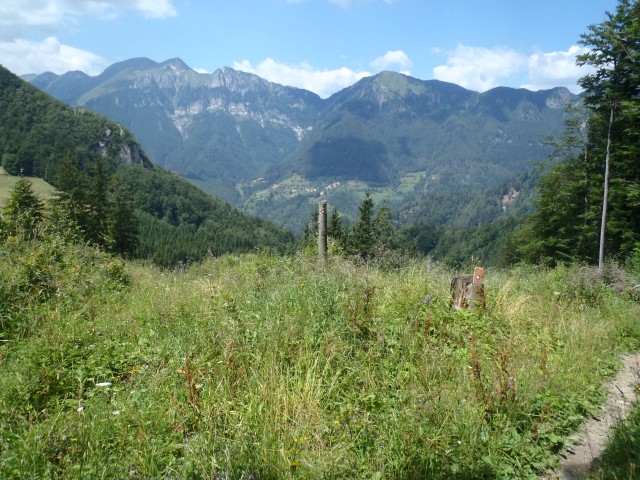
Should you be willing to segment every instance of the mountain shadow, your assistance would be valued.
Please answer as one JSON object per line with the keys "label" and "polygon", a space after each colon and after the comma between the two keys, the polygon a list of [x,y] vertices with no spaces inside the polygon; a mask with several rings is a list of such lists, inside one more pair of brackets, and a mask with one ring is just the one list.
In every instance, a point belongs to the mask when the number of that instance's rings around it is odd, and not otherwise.
{"label": "mountain shadow", "polygon": [[309,152],[309,161],[303,168],[302,174],[309,178],[336,177],[334,178],[355,179],[375,183],[383,183],[388,181],[391,171],[387,147],[381,141],[367,140],[352,136],[338,138],[330,138],[323,142],[314,143]]}

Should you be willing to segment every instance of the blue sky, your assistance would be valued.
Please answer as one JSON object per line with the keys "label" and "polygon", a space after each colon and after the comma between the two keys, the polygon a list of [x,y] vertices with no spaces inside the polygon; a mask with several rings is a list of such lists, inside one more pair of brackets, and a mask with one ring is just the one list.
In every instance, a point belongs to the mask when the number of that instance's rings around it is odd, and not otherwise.
{"label": "blue sky", "polygon": [[113,63],[142,55],[159,62],[178,56],[194,69],[208,73],[224,66],[250,71],[274,82],[306,88],[326,97],[364,77],[385,70],[399,71],[421,79],[438,79],[455,83],[476,91],[484,91],[497,86],[525,87],[534,90],[564,85],[577,92],[576,80],[585,73],[575,66],[575,55],[583,50],[577,43],[589,24],[597,24],[605,19],[605,11],[614,11],[618,0],[195,0],[1,0],[0,5],[0,63],[17,74],[81,70],[94,76]]}

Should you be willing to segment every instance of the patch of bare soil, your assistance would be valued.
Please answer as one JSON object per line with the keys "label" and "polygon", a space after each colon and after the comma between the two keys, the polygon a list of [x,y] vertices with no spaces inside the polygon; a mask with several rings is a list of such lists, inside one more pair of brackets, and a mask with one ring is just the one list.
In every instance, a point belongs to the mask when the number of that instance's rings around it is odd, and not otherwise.
{"label": "patch of bare soil", "polygon": [[559,466],[552,472],[546,475],[544,479],[563,480],[576,480],[584,477],[591,469],[593,461],[602,455],[612,427],[616,422],[626,417],[632,403],[637,397],[636,385],[640,382],[640,353],[623,356],[623,367],[608,385],[608,395],[601,414],[597,417],[584,422],[578,434],[580,438],[573,446],[569,447]]}

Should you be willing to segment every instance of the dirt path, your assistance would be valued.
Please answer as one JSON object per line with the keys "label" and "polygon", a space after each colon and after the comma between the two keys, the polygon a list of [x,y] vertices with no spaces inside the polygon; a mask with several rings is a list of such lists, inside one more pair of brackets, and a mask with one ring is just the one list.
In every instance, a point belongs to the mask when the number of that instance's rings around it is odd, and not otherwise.
{"label": "dirt path", "polygon": [[623,356],[623,367],[608,385],[608,396],[601,415],[597,418],[586,421],[582,426],[579,432],[579,441],[569,449],[558,468],[544,477],[545,479],[562,480],[576,480],[585,476],[590,470],[593,460],[599,457],[603,452],[612,426],[619,420],[626,417],[632,401],[637,398],[635,386],[640,382],[640,353]]}

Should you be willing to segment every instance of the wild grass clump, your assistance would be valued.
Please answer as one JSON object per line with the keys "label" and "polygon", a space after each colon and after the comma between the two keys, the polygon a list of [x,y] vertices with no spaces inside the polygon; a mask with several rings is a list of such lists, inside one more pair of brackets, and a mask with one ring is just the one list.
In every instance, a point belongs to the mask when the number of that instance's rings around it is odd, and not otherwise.
{"label": "wild grass clump", "polygon": [[333,259],[325,269],[303,256],[246,255],[216,257],[177,273],[134,262],[101,270],[111,279],[128,278],[119,288],[88,289],[83,297],[70,293],[63,300],[39,302],[38,314],[44,317],[25,335],[9,338],[0,348],[0,476],[8,478],[36,477],[89,478],[523,478],[534,476],[556,461],[557,455],[584,416],[597,413],[602,381],[616,368],[618,353],[640,338],[639,330],[631,328],[639,306],[607,287],[594,286],[586,299],[570,284],[581,272],[568,266],[551,271],[522,268],[507,272],[487,272],[487,308],[482,311],[449,310],[450,271],[421,259],[382,268]]}
{"label": "wild grass clump", "polygon": [[638,478],[640,474],[640,404],[636,401],[632,406],[629,416],[616,424],[602,456],[597,459],[588,478],[592,480],[633,480]]}

